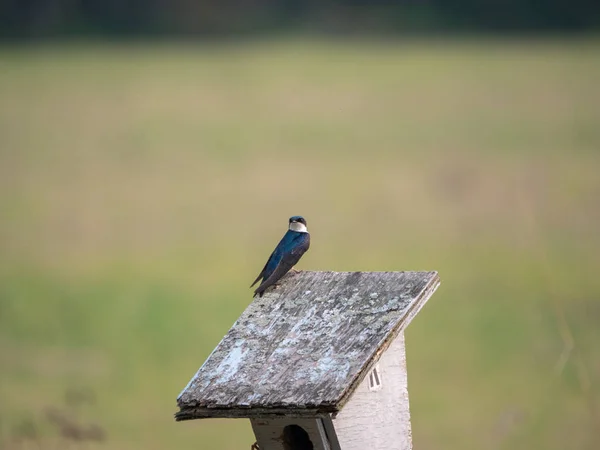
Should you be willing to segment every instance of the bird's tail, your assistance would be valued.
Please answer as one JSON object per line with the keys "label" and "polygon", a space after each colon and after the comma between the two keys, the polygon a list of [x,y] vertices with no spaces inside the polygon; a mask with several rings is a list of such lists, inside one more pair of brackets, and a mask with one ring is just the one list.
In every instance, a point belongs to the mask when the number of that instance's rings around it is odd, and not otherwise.
{"label": "bird's tail", "polygon": [[263,277],[264,273],[264,272],[265,271],[261,272],[257,278],[250,286],[251,287],[252,287]]}

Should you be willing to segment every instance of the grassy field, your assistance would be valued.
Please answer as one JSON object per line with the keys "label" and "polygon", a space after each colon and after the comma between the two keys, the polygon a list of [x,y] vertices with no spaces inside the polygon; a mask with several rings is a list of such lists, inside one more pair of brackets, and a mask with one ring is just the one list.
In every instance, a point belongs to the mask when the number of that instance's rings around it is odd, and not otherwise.
{"label": "grassy field", "polygon": [[298,268],[337,270],[439,270],[442,287],[406,332],[415,449],[596,449],[600,447],[600,93],[600,40],[526,40],[522,41],[273,42],[219,45],[165,44],[5,47],[0,50],[0,445],[4,449],[248,449],[253,440],[246,421],[202,421],[174,423],[175,398],[252,297],[248,287],[283,232],[289,215],[302,214],[308,219],[313,244]]}

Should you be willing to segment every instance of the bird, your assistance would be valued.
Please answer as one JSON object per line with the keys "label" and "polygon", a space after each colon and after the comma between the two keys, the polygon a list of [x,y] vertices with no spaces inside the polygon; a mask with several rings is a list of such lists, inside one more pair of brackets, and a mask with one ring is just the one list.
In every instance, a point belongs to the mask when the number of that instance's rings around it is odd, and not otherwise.
{"label": "bird", "polygon": [[258,281],[262,279],[261,283],[254,292],[254,295],[262,296],[266,289],[273,285],[283,277],[300,259],[305,252],[309,249],[310,243],[310,235],[307,229],[306,220],[301,216],[292,216],[289,220],[288,230],[283,237],[270,256],[261,272],[250,287],[253,287]]}

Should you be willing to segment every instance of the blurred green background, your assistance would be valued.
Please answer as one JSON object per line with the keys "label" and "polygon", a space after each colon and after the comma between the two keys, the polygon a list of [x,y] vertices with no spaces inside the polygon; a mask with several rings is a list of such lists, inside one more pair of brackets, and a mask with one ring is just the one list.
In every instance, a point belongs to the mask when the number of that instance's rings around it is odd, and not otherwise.
{"label": "blurred green background", "polygon": [[600,152],[600,39],[592,35],[432,37],[271,37],[259,39],[111,42],[93,40],[3,42],[0,52],[0,448],[165,449],[169,448],[248,449],[253,440],[249,424],[244,420],[174,423],[175,398],[252,298],[249,286],[285,229],[289,215],[306,216],[313,243],[298,268],[309,270],[438,270],[443,285],[407,331],[409,380],[415,449],[596,449],[600,447]]}

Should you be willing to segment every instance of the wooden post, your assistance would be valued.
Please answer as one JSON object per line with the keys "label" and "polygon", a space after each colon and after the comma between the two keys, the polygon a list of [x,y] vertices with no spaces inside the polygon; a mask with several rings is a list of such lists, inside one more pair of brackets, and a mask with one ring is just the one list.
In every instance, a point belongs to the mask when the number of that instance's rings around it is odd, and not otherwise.
{"label": "wooden post", "polygon": [[412,446],[405,352],[404,330],[439,285],[437,272],[301,272],[288,274],[277,287],[254,299],[178,397],[179,410],[176,420],[217,417],[250,417],[260,450],[410,450]]}

